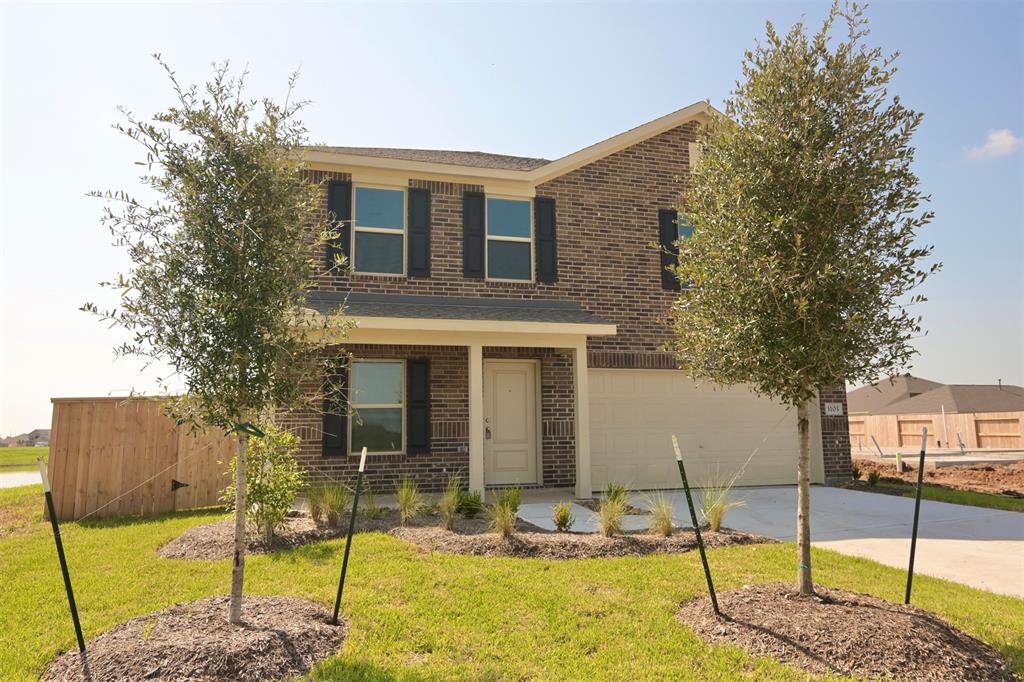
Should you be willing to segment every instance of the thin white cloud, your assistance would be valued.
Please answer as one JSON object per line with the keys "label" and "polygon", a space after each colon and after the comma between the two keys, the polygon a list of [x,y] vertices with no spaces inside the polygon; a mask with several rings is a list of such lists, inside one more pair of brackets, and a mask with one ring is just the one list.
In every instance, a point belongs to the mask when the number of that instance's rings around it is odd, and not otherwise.
{"label": "thin white cloud", "polygon": [[984,160],[993,159],[1013,154],[1024,145],[1024,138],[1018,137],[1008,129],[990,130],[983,146],[966,149],[967,157],[972,160]]}

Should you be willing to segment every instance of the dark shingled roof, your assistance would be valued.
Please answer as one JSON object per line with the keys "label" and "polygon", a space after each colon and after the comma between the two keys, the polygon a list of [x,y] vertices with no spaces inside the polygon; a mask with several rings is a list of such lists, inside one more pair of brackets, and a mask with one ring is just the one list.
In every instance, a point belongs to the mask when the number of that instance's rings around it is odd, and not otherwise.
{"label": "dark shingled roof", "polygon": [[966,413],[1009,412],[1024,411],[1024,389],[1014,385],[945,385],[913,397],[908,397],[889,406],[883,412],[887,414],[923,414],[940,413],[944,406],[945,412]]}
{"label": "dark shingled roof", "polygon": [[373,157],[448,164],[468,167],[528,171],[550,163],[548,159],[504,155],[473,151],[434,150],[387,148],[328,146],[312,146],[306,148],[312,150]]}
{"label": "dark shingled roof", "polygon": [[389,317],[464,320],[488,320],[518,322],[539,322],[585,324],[612,324],[606,320],[585,311],[576,302],[557,300],[445,297],[312,291],[308,293],[307,302],[312,309],[322,313],[335,312],[341,303],[345,302],[344,314],[354,317]]}
{"label": "dark shingled roof", "polygon": [[848,393],[848,411],[852,414],[888,414],[886,407],[900,401],[942,386],[941,383],[906,374],[880,381],[875,384],[858,388]]}
{"label": "dark shingled roof", "polygon": [[996,412],[1024,411],[1024,388],[1012,385],[947,385],[907,375],[903,375],[852,391],[848,395],[848,409],[850,414],[938,414],[944,409],[947,413]]}

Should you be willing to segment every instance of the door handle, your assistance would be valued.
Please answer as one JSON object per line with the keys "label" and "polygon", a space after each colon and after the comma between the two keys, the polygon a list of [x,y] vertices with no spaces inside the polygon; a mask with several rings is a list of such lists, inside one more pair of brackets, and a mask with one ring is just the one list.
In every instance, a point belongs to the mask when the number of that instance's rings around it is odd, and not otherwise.
{"label": "door handle", "polygon": [[485,439],[491,439],[491,429],[488,425],[486,428],[485,426]]}

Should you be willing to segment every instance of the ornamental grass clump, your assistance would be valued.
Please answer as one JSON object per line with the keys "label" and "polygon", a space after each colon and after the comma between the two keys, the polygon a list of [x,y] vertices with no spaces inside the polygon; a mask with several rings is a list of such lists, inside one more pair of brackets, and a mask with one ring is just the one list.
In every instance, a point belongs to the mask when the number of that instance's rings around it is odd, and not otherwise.
{"label": "ornamental grass clump", "polygon": [[342,523],[351,498],[351,494],[349,489],[339,484],[325,484],[323,491],[323,503],[324,516],[327,524],[333,527],[340,527]]}
{"label": "ornamental grass clump", "polygon": [[607,537],[612,537],[623,532],[622,522],[626,511],[626,504],[625,495],[602,499],[598,511],[599,523],[602,533]]}
{"label": "ornamental grass clump", "polygon": [[367,519],[375,520],[381,517],[388,511],[386,507],[378,506],[376,502],[375,495],[371,485],[367,482],[364,482],[363,498],[365,501],[362,507],[362,512]]}
{"label": "ornamental grass clump", "polygon": [[516,522],[521,501],[521,490],[517,487],[503,490],[498,493],[494,503],[487,508],[487,512],[491,529],[506,539],[513,537],[516,531]]}
{"label": "ornamental grass clump", "polygon": [[441,521],[441,527],[446,530],[452,530],[455,517],[459,506],[462,481],[460,475],[454,474],[449,477],[446,487],[438,502],[438,510]]}
{"label": "ornamental grass clump", "polygon": [[408,522],[423,510],[425,504],[418,490],[417,483],[407,476],[401,480],[399,485],[396,489],[396,496],[401,526],[406,526]]}
{"label": "ornamental grass clump", "polygon": [[558,532],[569,532],[575,521],[575,517],[572,510],[572,503],[562,499],[553,509],[552,520]]}
{"label": "ornamental grass clump", "polygon": [[663,494],[659,493],[649,498],[650,516],[650,522],[649,531],[653,534],[665,537],[671,536],[674,530],[674,509],[671,500]]}
{"label": "ornamental grass clump", "polygon": [[604,492],[604,498],[607,500],[621,500],[625,506],[626,500],[628,488],[625,484],[608,482],[605,487]]}
{"label": "ornamental grass clump", "polygon": [[717,532],[721,529],[725,515],[730,509],[745,506],[745,501],[734,501],[730,499],[732,489],[735,479],[727,480],[717,477],[710,479],[701,491],[700,498],[700,506],[701,514],[712,532]]}
{"label": "ornamental grass clump", "polygon": [[458,512],[462,514],[468,519],[473,519],[483,511],[484,507],[480,492],[478,491],[460,491],[458,506]]}

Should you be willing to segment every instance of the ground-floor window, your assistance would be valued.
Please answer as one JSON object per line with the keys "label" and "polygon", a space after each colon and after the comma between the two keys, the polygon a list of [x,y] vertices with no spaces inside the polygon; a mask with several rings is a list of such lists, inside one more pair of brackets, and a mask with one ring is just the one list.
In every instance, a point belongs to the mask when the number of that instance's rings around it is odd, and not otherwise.
{"label": "ground-floor window", "polygon": [[351,402],[353,413],[350,423],[351,454],[359,454],[364,445],[371,454],[398,454],[404,452],[404,435],[403,431],[405,402],[404,362],[399,360],[354,360],[352,364],[351,381]]}

